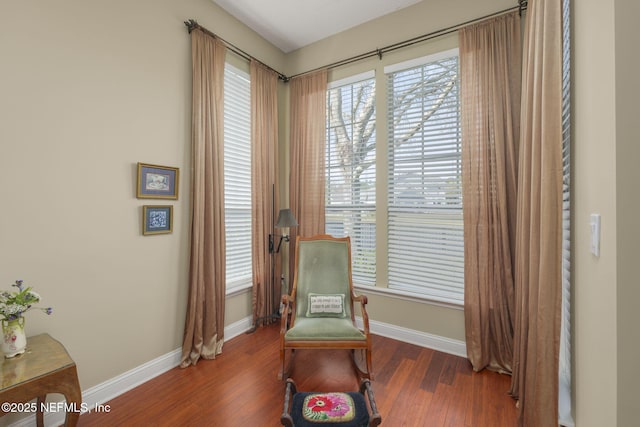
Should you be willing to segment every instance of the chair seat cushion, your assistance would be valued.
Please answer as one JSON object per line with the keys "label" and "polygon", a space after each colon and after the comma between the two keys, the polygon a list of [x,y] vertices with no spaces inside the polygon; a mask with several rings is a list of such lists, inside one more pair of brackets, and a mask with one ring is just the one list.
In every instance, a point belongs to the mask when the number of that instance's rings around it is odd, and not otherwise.
{"label": "chair seat cushion", "polygon": [[287,331],[285,335],[285,340],[315,340],[313,341],[324,340],[330,341],[337,340],[358,340],[366,341],[366,336],[358,329],[353,324],[351,318],[313,318],[297,317],[294,326]]}
{"label": "chair seat cushion", "polygon": [[293,396],[293,400],[291,408],[291,416],[296,427],[310,427],[322,425],[328,425],[338,427],[352,427],[367,426],[369,421],[369,416],[364,396],[360,393],[354,392],[343,393],[337,392],[318,393],[302,392],[298,392]]}

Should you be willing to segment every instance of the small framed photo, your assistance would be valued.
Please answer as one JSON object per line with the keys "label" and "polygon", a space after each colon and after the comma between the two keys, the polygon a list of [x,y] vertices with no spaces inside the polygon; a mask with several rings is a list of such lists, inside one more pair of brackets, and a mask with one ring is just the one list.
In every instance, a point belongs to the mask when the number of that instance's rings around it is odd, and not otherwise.
{"label": "small framed photo", "polygon": [[147,164],[143,163],[138,163],[137,176],[137,198],[169,199],[178,200],[179,168]]}
{"label": "small framed photo", "polygon": [[172,233],[173,213],[173,206],[169,205],[165,206],[153,206],[145,205],[143,208],[143,235],[164,234]]}

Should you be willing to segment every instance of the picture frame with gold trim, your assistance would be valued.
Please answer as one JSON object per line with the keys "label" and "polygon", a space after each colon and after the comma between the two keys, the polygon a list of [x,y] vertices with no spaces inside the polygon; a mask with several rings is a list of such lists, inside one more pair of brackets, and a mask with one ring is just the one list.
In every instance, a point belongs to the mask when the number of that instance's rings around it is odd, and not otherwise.
{"label": "picture frame with gold trim", "polygon": [[137,189],[136,196],[140,199],[169,199],[178,200],[179,175],[179,168],[173,167],[149,164],[139,162],[137,165]]}
{"label": "picture frame with gold trim", "polygon": [[154,206],[150,205],[145,205],[142,212],[143,220],[143,235],[167,234],[172,233],[173,227],[173,206],[171,205]]}

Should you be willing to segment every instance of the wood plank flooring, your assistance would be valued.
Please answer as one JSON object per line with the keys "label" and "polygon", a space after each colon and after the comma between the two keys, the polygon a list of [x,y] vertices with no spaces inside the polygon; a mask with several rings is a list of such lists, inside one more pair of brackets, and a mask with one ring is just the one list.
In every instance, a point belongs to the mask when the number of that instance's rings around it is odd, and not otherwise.
{"label": "wood plank flooring", "polygon": [[[185,426],[264,427],[279,426],[284,400],[284,382],[277,380],[279,357],[278,349],[279,325],[260,328],[253,334],[244,334],[225,343],[223,353],[214,360],[202,360],[194,367],[183,369],[175,368],[108,402],[111,412],[83,414],[77,426]],[[373,336],[374,393],[383,426],[398,427],[438,426],[487,427],[515,426],[517,414],[514,400],[507,395],[511,377],[487,371],[474,373],[466,359],[378,336]],[[304,391],[357,390],[347,351],[305,351],[296,351],[291,374],[299,389]]]}

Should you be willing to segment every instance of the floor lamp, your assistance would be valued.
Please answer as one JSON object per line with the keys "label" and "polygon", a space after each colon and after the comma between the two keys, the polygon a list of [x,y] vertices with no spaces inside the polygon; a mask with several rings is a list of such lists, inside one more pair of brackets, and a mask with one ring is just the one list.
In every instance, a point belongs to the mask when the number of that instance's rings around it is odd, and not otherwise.
{"label": "floor lamp", "polygon": [[[279,211],[278,217],[273,229],[269,236],[268,247],[271,260],[271,289],[274,295],[274,304],[275,302],[274,312],[265,316],[257,318],[253,327],[246,333],[251,333],[255,331],[260,322],[269,319],[276,319],[280,318],[280,299],[282,292],[282,286],[278,292],[275,282],[275,259],[280,250],[283,241],[289,242],[291,237],[287,234],[275,234],[275,228],[289,228],[299,226],[290,209],[286,208]],[[278,239],[277,246],[276,245],[276,239]]]}

